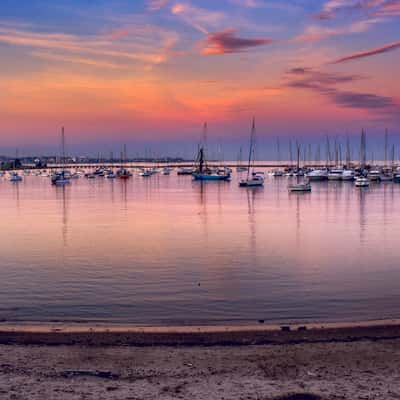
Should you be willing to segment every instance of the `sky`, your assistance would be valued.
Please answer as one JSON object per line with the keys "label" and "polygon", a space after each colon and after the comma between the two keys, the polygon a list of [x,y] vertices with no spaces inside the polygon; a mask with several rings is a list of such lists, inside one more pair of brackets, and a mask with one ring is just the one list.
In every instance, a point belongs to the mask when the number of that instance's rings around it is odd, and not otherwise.
{"label": "sky", "polygon": [[400,119],[400,81],[397,73],[400,63],[400,0],[95,0],[0,0],[0,154],[6,154],[18,147],[22,153],[52,151],[59,147],[61,126],[65,126],[69,151],[76,153],[119,152],[125,142],[132,155],[148,151],[168,155],[189,155],[201,136],[203,121],[208,123],[208,138],[216,146],[221,146],[229,157],[248,141],[252,117],[256,118],[257,136],[265,155],[274,149],[277,136],[283,144],[293,138],[305,143],[324,143],[326,135],[343,139],[347,134],[356,142],[362,128],[366,129],[370,142],[380,146],[386,127],[392,141],[397,143]]}

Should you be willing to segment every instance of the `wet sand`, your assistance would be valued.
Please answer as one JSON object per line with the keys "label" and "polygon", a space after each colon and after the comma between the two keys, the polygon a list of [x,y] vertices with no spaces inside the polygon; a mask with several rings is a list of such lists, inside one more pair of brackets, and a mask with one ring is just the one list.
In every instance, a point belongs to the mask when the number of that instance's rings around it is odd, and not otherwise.
{"label": "wet sand", "polygon": [[75,329],[66,327],[33,329],[0,326],[0,399],[9,399],[198,399],[400,399],[400,326],[396,324],[360,324],[356,326],[330,326],[322,329],[310,326],[305,330],[293,327],[290,332],[283,332],[279,329],[256,327],[194,328],[181,330],[141,328],[103,328]]}

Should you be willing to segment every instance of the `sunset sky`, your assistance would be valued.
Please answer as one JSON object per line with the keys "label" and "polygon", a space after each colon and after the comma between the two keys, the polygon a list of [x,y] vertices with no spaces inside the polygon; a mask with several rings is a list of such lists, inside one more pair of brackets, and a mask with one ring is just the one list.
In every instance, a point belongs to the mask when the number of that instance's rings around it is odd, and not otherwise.
{"label": "sunset sky", "polygon": [[119,151],[124,142],[133,154],[149,147],[172,155],[189,153],[200,136],[203,120],[209,123],[209,137],[225,146],[228,154],[247,141],[252,117],[256,116],[258,136],[262,142],[274,141],[278,135],[284,143],[290,136],[311,143],[348,132],[356,140],[362,127],[378,144],[387,127],[394,142],[400,131],[400,0],[132,0],[0,0],[0,154],[7,154],[17,147],[23,152],[50,151],[57,148],[61,125],[66,127],[68,145],[71,152]]}

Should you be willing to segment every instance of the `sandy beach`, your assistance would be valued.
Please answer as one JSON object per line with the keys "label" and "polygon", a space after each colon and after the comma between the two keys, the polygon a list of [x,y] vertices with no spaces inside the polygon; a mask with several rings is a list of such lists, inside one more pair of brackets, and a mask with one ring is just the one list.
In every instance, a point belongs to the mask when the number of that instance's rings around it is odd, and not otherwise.
{"label": "sandy beach", "polygon": [[359,325],[355,326],[307,327],[291,327],[290,332],[270,327],[253,329],[227,327],[218,329],[202,328],[180,330],[141,328],[90,329],[24,327],[20,329],[9,326],[0,328],[0,398],[8,399],[177,399],[400,399],[400,326],[396,324]]}

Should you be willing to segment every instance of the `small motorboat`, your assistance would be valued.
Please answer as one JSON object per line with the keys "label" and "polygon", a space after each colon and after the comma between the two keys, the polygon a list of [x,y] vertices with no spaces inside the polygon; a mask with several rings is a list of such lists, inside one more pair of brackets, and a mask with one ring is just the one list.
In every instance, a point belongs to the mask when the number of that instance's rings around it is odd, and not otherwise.
{"label": "small motorboat", "polygon": [[11,174],[10,172],[9,181],[12,182],[19,182],[23,180],[23,179],[20,175],[19,176],[17,172],[12,172]]}
{"label": "small motorboat", "polygon": [[390,175],[386,173],[380,175],[380,181],[383,182],[389,182],[393,181],[393,176]]}
{"label": "small motorboat", "polygon": [[307,181],[303,182],[301,182],[290,184],[288,187],[289,192],[311,192],[311,184]]}
{"label": "small motorboat", "polygon": [[192,175],[194,171],[193,170],[192,168],[180,168],[179,170],[178,168],[177,175]]}
{"label": "small motorboat", "polygon": [[317,169],[316,169],[307,173],[307,175],[306,175],[310,182],[311,181],[320,181],[327,180],[328,178],[328,174],[327,170]]}
{"label": "small motorboat", "polygon": [[339,167],[337,167],[331,169],[328,174],[328,180],[337,181],[338,181],[342,180],[343,176],[343,169]]}
{"label": "small motorboat", "polygon": [[271,176],[276,177],[283,177],[285,173],[283,172],[285,171],[281,170],[277,169],[279,170],[274,170],[271,174]]}
{"label": "small motorboat", "polygon": [[379,169],[374,169],[369,171],[367,176],[369,180],[375,182],[379,182],[381,179],[381,173]]}
{"label": "small motorboat", "polygon": [[355,186],[358,187],[368,187],[370,184],[370,180],[363,176],[359,176],[361,177],[357,177],[355,181]]}
{"label": "small motorboat", "polygon": [[355,172],[352,170],[345,169],[342,173],[342,180],[345,181],[354,181],[355,177]]}
{"label": "small motorboat", "polygon": [[139,175],[143,177],[151,177],[153,174],[151,170],[145,170],[143,171],[142,171]]}

